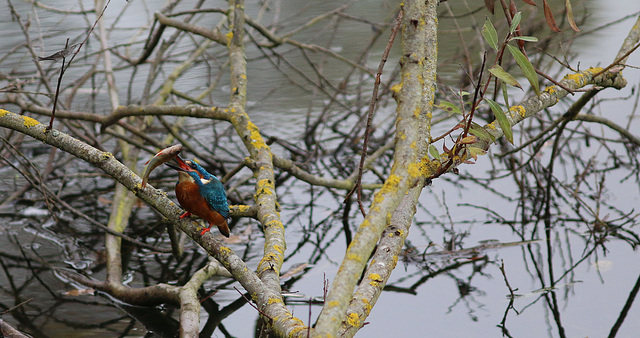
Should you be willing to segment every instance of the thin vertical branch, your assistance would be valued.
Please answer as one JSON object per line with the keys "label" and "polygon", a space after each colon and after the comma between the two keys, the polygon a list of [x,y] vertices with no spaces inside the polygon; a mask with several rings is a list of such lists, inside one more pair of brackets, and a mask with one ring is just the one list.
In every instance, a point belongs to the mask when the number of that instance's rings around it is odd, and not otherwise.
{"label": "thin vertical branch", "polygon": [[357,193],[357,202],[363,216],[367,216],[362,203],[362,178],[365,160],[367,156],[368,145],[371,132],[371,126],[373,117],[378,99],[378,89],[381,82],[381,76],[389,54],[395,40],[395,38],[400,27],[404,13],[403,6],[401,7],[394,23],[388,42],[384,51],[376,73],[376,78],[369,106],[368,114],[361,156],[358,168],[358,172],[355,184],[351,191],[346,196],[343,203],[348,203],[355,190]]}

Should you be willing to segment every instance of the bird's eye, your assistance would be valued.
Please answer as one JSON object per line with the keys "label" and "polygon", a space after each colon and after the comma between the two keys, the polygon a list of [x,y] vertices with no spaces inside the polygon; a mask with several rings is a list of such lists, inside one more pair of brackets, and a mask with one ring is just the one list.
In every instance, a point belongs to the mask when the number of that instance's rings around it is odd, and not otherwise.
{"label": "bird's eye", "polygon": [[193,169],[196,169],[196,167],[195,163],[191,161],[187,161],[186,163]]}

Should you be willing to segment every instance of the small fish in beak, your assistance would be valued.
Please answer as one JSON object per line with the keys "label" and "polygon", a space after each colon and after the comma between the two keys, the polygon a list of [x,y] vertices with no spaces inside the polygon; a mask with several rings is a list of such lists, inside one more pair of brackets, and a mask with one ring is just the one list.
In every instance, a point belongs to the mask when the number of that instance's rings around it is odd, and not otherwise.
{"label": "small fish in beak", "polygon": [[183,147],[181,144],[177,144],[163,149],[156,154],[150,160],[145,163],[146,165],[141,186],[143,188],[146,186],[149,176],[152,170],[153,170],[162,164],[170,161],[177,157],[180,152],[182,151]]}

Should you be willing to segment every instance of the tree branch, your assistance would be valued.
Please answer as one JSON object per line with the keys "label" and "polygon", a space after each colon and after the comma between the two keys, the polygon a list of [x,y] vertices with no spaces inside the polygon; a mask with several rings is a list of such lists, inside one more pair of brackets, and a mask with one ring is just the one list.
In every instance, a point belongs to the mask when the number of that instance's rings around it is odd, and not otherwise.
{"label": "tree branch", "polygon": [[317,321],[315,336],[337,336],[338,330],[345,318],[345,313],[356,283],[384,229],[388,226],[391,216],[410,188],[420,184],[422,177],[420,166],[420,159],[426,156],[428,130],[434,98],[437,56],[436,38],[437,28],[436,8],[438,0],[410,1],[405,4],[402,31],[403,38],[401,66],[402,81],[397,110],[394,163],[390,173],[381,190],[376,193],[372,204],[368,213],[347,250],[345,257],[325,299],[325,305]]}

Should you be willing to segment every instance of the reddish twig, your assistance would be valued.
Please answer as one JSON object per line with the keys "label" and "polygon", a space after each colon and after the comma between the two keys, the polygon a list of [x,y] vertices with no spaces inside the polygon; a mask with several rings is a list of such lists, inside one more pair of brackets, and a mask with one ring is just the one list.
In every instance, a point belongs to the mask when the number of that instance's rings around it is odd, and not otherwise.
{"label": "reddish twig", "polygon": [[356,190],[357,192],[357,200],[361,213],[365,216],[366,214],[363,206],[361,197],[362,191],[362,185],[361,183],[368,144],[371,131],[371,127],[373,116],[378,98],[378,89],[381,82],[381,77],[383,69],[400,26],[404,12],[402,5],[397,16],[393,27],[386,47],[383,54],[378,68],[376,73],[376,77],[369,107],[361,157],[358,169],[358,173],[354,187],[347,195],[343,203],[346,203]]}
{"label": "reddish twig", "polygon": [[255,309],[263,316],[271,321],[273,321],[273,318],[269,317],[267,314],[262,311],[256,306],[253,304],[251,300],[246,297],[246,295],[239,291],[237,287],[234,286],[234,288],[245,300],[251,306]]}
{"label": "reddish twig", "polygon": [[637,49],[640,47],[640,43],[638,43],[632,48],[623,55],[616,60],[610,65],[606,67],[597,73],[593,76],[594,78],[600,75],[609,70],[620,63],[620,62],[626,58]]}

